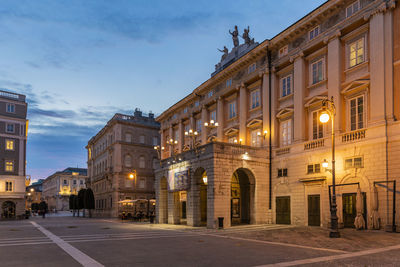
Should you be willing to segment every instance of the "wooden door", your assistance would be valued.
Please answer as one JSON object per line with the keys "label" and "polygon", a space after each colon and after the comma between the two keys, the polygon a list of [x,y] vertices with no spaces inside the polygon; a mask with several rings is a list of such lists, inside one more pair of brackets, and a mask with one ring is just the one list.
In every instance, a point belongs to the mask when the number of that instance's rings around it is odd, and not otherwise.
{"label": "wooden door", "polygon": [[346,193],[348,194],[343,194],[342,200],[343,206],[343,219],[344,227],[355,228],[354,223],[356,215],[356,193]]}
{"label": "wooden door", "polygon": [[320,195],[308,195],[308,225],[311,226],[320,226]]}
{"label": "wooden door", "polygon": [[289,196],[286,196],[282,197],[276,197],[276,223],[279,224],[291,224],[290,213],[290,198]]}

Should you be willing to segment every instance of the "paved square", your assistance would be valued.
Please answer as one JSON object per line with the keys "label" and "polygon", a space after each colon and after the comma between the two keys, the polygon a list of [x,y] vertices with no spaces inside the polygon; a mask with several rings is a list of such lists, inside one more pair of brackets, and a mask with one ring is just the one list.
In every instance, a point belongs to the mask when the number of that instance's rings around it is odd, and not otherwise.
{"label": "paved square", "polygon": [[342,238],[333,240],[326,237],[328,231],[320,228],[271,225],[240,226],[224,230],[216,230],[175,225],[154,225],[142,223],[134,223],[111,220],[65,217],[51,217],[46,219],[38,218],[21,221],[0,222],[0,256],[2,260],[1,266],[141,266],[291,266],[299,265],[330,266],[346,265],[355,266],[391,266],[400,265],[400,235],[378,231],[358,231],[347,229],[342,231]]}

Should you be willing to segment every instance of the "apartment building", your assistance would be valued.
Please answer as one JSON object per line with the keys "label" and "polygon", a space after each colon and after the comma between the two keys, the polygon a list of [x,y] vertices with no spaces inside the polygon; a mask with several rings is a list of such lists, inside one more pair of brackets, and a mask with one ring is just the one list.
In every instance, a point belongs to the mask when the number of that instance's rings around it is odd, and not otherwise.
{"label": "apartment building", "polygon": [[27,104],[25,100],[25,95],[17,94],[0,89],[0,179],[0,198],[1,218],[6,219],[17,218],[23,216],[25,211],[25,193],[26,171],[26,151],[27,129],[28,123],[27,118]]}
{"label": "apartment building", "polygon": [[77,195],[80,189],[86,188],[87,169],[83,168],[77,168],[69,167],[61,171],[58,171],[48,177],[43,181],[42,186],[42,198],[47,202],[49,211],[65,211],[69,210],[69,198],[71,194]]}
{"label": "apartment building", "polygon": [[122,212],[122,208],[121,201],[128,200],[149,200],[154,199],[154,177],[153,166],[157,159],[157,153],[153,147],[159,145],[159,123],[155,121],[154,114],[150,113],[147,115],[136,109],[133,116],[116,113],[99,132],[95,136],[90,139],[86,148],[88,152],[88,172],[90,184],[95,196],[95,215],[105,217],[118,217]]}
{"label": "apartment building", "polygon": [[[328,227],[330,219],[330,193],[332,182],[331,166],[332,154],[332,127],[319,121],[324,102],[332,99],[336,109],[334,129],[336,146],[336,186],[339,223],[341,227],[353,227],[356,214],[356,192],[361,191],[363,206],[362,212],[367,227],[376,228],[371,215],[376,211],[379,217],[380,226],[399,224],[399,218],[394,212],[400,203],[393,194],[394,184],[399,181],[399,135],[400,51],[400,11],[396,1],[378,0],[329,0],[274,37],[254,46],[247,43],[233,48],[217,65],[211,77],[187,96],[162,113],[157,119],[161,124],[161,163],[156,172],[157,222],[162,223],[184,223],[195,226],[204,224],[211,228],[247,223],[274,223],[319,226]],[[235,57],[245,44],[249,47],[242,56]]]}

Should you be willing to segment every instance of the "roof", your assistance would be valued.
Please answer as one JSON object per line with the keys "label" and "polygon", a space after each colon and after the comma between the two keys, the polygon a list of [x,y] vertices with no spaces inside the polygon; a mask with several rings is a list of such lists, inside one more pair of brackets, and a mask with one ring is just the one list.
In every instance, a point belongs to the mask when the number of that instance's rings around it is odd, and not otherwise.
{"label": "roof", "polygon": [[79,175],[87,176],[87,169],[85,168],[77,168],[69,167],[65,169],[62,171],[57,173],[71,174],[74,173],[79,173]]}

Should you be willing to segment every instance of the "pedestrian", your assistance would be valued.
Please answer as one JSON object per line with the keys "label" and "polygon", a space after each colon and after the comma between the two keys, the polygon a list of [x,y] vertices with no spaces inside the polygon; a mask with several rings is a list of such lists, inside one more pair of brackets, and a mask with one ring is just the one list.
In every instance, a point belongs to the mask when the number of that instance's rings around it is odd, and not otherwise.
{"label": "pedestrian", "polygon": [[45,201],[41,201],[39,204],[39,208],[42,215],[43,220],[45,217],[45,213],[46,215],[47,209],[48,207],[46,202]]}

